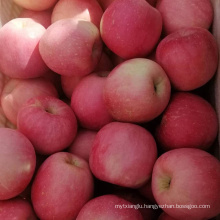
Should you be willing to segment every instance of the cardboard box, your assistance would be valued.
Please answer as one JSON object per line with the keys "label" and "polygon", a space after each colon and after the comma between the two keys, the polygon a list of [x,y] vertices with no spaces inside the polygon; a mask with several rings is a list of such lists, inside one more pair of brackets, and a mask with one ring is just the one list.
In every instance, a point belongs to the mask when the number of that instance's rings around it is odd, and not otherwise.
{"label": "cardboard box", "polygon": [[[219,58],[219,66],[217,72],[215,76],[207,85],[207,92],[205,95],[206,97],[215,108],[219,116],[219,128],[220,126],[220,55]],[[0,27],[10,20],[17,17],[22,9],[15,4],[14,5],[13,0],[0,0]],[[214,19],[211,31],[216,39],[219,47],[219,52],[220,50],[220,0],[211,0],[214,10]],[[211,152],[212,153],[220,160],[220,128],[219,130],[218,137],[214,146]],[[220,215],[212,219],[215,220],[220,220]]]}

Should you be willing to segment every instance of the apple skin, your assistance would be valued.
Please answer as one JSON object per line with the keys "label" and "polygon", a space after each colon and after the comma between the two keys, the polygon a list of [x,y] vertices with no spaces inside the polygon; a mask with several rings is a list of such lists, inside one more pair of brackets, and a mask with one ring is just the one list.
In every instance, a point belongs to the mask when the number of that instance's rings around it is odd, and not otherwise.
{"label": "apple skin", "polygon": [[52,9],[45,10],[41,11],[36,11],[25,9],[23,9],[19,15],[19,18],[30,18],[34,20],[35,22],[39,23],[45,27],[46,29],[51,25],[51,21]]}
{"label": "apple skin", "polygon": [[68,153],[69,152],[82,158],[89,162],[89,157],[90,153],[95,137],[97,133],[98,132],[86,129],[82,129],[82,127],[77,133],[77,134],[74,140],[68,149]]}
{"label": "apple skin", "polygon": [[58,152],[48,157],[43,163],[40,167],[35,178],[33,182],[31,194],[32,201],[34,209],[39,218],[43,220],[45,219],[50,220],[50,219],[57,220],[63,219],[67,220],[71,220],[76,218],[76,216],[85,203],[92,198],[94,189],[93,182],[94,181],[87,162],[81,158],[67,152]]}
{"label": "apple skin", "polygon": [[158,220],[178,220],[168,215],[167,213],[163,212],[162,213],[159,217]]}
{"label": "apple skin", "polygon": [[[97,0],[103,9],[105,11],[112,2],[116,0]],[[156,4],[157,0],[146,0],[150,5],[155,6],[156,6]]]}
{"label": "apple skin", "polygon": [[119,219],[122,220],[132,219],[133,220],[143,220],[143,218],[139,210],[132,208],[116,208],[115,205],[123,206],[124,205],[133,205],[132,203],[116,195],[111,194],[107,194],[94,198],[86,203],[80,211],[76,219],[77,220],[93,219],[100,220],[106,219],[111,220]]}
{"label": "apple skin", "polygon": [[156,61],[160,64],[167,74],[170,80],[172,85],[176,90],[183,91],[190,91],[198,88],[202,86],[208,82],[214,75],[216,71],[218,64],[218,47],[215,39],[213,35],[206,29],[197,27],[191,28],[185,28],[175,32],[169,35],[162,40],[160,42],[156,50]]}
{"label": "apple skin", "polygon": [[31,99],[25,103],[19,111],[17,120],[18,130],[24,134],[33,144],[37,153],[48,155],[61,151],[68,147],[71,144],[75,137],[77,132],[77,121],[75,115],[70,106],[61,100],[57,98],[50,96],[42,96]]}
{"label": "apple skin", "polygon": [[6,23],[0,30],[0,71],[6,75],[13,78],[21,78],[25,79],[38,77],[44,75],[48,71],[48,67],[44,62],[39,52],[39,47],[38,49],[39,42],[46,30],[42,25],[29,18],[15,18]]}
{"label": "apple skin", "polygon": [[92,130],[99,130],[105,125],[113,121],[113,120],[106,107],[103,98],[103,89],[105,85],[106,81],[106,75],[110,72],[99,72],[97,73],[93,73],[86,76],[80,81],[74,90],[71,99],[71,106],[76,116],[81,127],[86,128]]}
{"label": "apple skin", "polygon": [[102,51],[102,41],[99,32],[98,28],[92,23],[87,21],[80,20],[76,20],[73,18],[59,20],[48,27],[45,33],[42,37],[39,44],[39,50],[41,55],[43,59],[50,69],[57,73],[61,75],[70,76],[83,76],[87,75],[93,71],[98,63],[100,59]]}
{"label": "apple skin", "polygon": [[96,136],[91,150],[90,155],[89,161],[90,167],[93,173],[98,179],[117,185],[125,187],[135,188],[139,188],[143,185],[150,179],[153,167],[157,157],[157,148],[156,143],[153,137],[150,132],[149,132],[141,126],[129,123],[115,122],[111,122],[99,130]]}
{"label": "apple skin", "polygon": [[[76,86],[80,81],[83,77],[84,76],[74,76],[70,77],[66,76],[61,76],[61,84],[63,91],[67,98],[71,99],[72,93]],[[100,59],[93,72],[111,71],[113,69],[113,65],[111,60],[105,52],[102,52],[101,58]]]}
{"label": "apple skin", "polygon": [[15,125],[17,125],[17,115],[20,108],[31,98],[43,95],[46,96],[51,96],[58,97],[58,94],[56,89],[52,83],[48,81],[43,78],[35,78],[33,79],[11,79],[6,83],[2,92],[1,99],[1,105],[6,117],[10,120],[9,121]]}
{"label": "apple skin", "polygon": [[55,5],[58,0],[37,0],[39,1],[33,0],[13,0],[15,3],[23,8],[36,11],[40,11],[45,10],[51,8]]}
{"label": "apple skin", "polygon": [[162,115],[160,123],[157,127],[155,136],[158,143],[165,151],[178,148],[199,148],[204,150],[208,150],[214,142],[217,136],[218,132],[218,120],[217,115],[214,109],[210,103],[203,98],[199,96],[189,92],[175,92],[171,97],[170,102],[165,111]]}
{"label": "apple skin", "polygon": [[169,80],[166,74],[162,68],[155,62],[148,59],[142,58],[136,58],[125,61],[114,68],[107,77],[107,78],[103,93],[105,105],[112,116],[115,120],[127,122],[144,122],[151,121],[162,113],[166,107],[169,101],[171,88]]}
{"label": "apple skin", "polygon": [[51,19],[52,23],[53,23],[59,20],[69,18],[73,18],[77,20],[83,20],[91,22],[98,28],[100,27],[100,22],[103,12],[102,8],[96,0],[59,0],[55,6],[53,10],[52,16]]}
{"label": "apple skin", "polygon": [[166,35],[167,35],[183,28],[195,27],[199,27],[207,29],[209,29],[212,23],[214,14],[213,8],[212,4],[210,0],[184,0],[186,1],[178,0],[175,1],[171,0],[158,0],[157,3],[156,7],[161,14],[163,19],[163,30]]}
{"label": "apple skin", "polygon": [[192,220],[210,219],[216,216],[220,213],[220,161],[212,155],[200,149],[192,148],[182,148],[180,149],[175,149],[162,154],[157,160],[154,166],[152,176],[152,190],[157,203],[163,205],[190,205],[210,205],[210,208],[177,208],[179,207],[171,208],[162,207],[162,209],[169,215],[174,218],[181,220],[185,219]]}
{"label": "apple skin", "polygon": [[35,170],[36,162],[36,156],[33,145],[31,143],[23,134],[16,130],[8,128],[0,128],[0,141],[1,139],[0,148],[0,200],[5,200],[10,199],[20,194],[27,186],[31,180]]}
{"label": "apple skin", "polygon": [[33,220],[37,220],[37,216],[36,216],[32,207],[30,203],[22,198],[17,197],[12,199],[0,201],[0,219],[9,220],[15,219],[18,220],[22,220],[26,219]]}
{"label": "apple skin", "polygon": [[162,18],[158,10],[153,7],[147,2],[144,0],[114,0],[104,12],[101,20],[100,27],[100,31],[102,39],[109,49],[119,56],[125,59],[140,57],[146,57],[154,48],[158,42],[162,31]]}

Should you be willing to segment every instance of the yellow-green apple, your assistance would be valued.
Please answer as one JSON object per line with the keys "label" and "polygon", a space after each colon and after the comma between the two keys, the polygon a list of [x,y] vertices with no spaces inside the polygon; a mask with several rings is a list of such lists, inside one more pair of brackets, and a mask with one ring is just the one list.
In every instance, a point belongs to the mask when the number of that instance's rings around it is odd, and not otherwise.
{"label": "yellow-green apple", "polygon": [[102,41],[99,32],[98,28],[92,23],[87,21],[80,20],[76,20],[73,18],[68,18],[66,19],[62,19],[54,23],[48,27],[45,33],[41,38],[39,45],[39,50],[42,57],[46,64],[55,72],[61,75],[72,76],[82,76],[87,75],[93,71],[98,63],[100,59],[102,51]]}
{"label": "yellow-green apple", "polygon": [[73,18],[76,20],[83,20],[91,22],[98,28],[100,27],[100,22],[103,12],[103,11],[97,0],[59,0],[55,6],[53,10],[52,16],[51,19],[52,23],[53,23],[59,20],[69,18]]}
{"label": "yellow-green apple", "polygon": [[42,25],[29,18],[15,18],[6,23],[0,30],[0,71],[6,75],[13,78],[33,78],[38,77],[44,75],[48,71],[48,67],[44,62],[39,52],[39,42],[46,30]]}
{"label": "yellow-green apple", "polygon": [[94,188],[93,177],[90,170],[87,162],[81,158],[77,156],[67,152],[58,152],[48,157],[43,163],[40,167],[33,182],[32,187],[31,193],[32,203],[35,211],[37,215],[40,219],[45,219],[62,220],[60,219],[70,220],[75,219],[78,213],[85,203],[92,198]]}
{"label": "yellow-green apple", "polygon": [[92,130],[98,130],[113,120],[106,107],[103,98],[103,90],[106,80],[106,75],[110,72],[99,72],[97,73],[93,73],[86,76],[81,80],[75,88],[72,95],[71,100],[71,107],[76,115],[76,116],[81,127],[86,128]]}
{"label": "yellow-green apple", "polygon": [[19,15],[20,18],[30,18],[34,20],[35,22],[39,23],[45,27],[46,28],[47,28],[51,25],[51,21],[52,9],[45,10],[39,11],[30,10],[26,9],[23,9]]}
{"label": "yellow-green apple", "polygon": [[167,74],[173,86],[176,90],[184,91],[188,91],[193,90],[202,86],[208,82],[212,78],[216,71],[218,64],[218,49],[216,41],[213,35],[207,30],[203,28],[197,27],[190,28],[184,28],[171,34],[167,36],[162,40],[160,42],[156,50],[156,60],[163,68]]}
{"label": "yellow-green apple", "polygon": [[163,112],[167,105],[169,101],[171,88],[169,80],[166,74],[159,64],[151,60],[143,58],[135,58],[123,62],[114,68],[107,77],[103,93],[105,104],[108,110],[114,119],[119,121],[130,122],[145,122],[150,121],[158,116]]}
{"label": "yellow-green apple", "polygon": [[98,179],[117,185],[125,187],[136,188],[140,187],[146,183],[150,179],[153,167],[157,157],[157,148],[155,140],[151,133],[141,126],[130,123],[115,122],[111,122],[99,130],[96,136],[91,150],[89,159],[90,167],[93,173]]}
{"label": "yellow-green apple", "polygon": [[93,219],[100,220],[106,219],[111,220],[119,219],[122,220],[126,220],[130,219],[135,220],[143,220],[143,218],[139,210],[134,208],[130,208],[131,207],[135,205],[132,203],[116,195],[111,194],[107,194],[105,195],[99,196],[93,199],[86,203],[80,211],[76,219],[77,220]]}
{"label": "yellow-green apple", "polygon": [[168,214],[164,212],[162,212],[158,219],[159,220],[177,220],[177,219],[170,216]]}
{"label": "yellow-green apple", "polygon": [[188,92],[175,92],[171,97],[171,99],[165,111],[162,115],[160,123],[157,127],[155,136],[157,141],[162,148],[167,151],[172,149],[179,148],[199,148],[204,150],[208,150],[212,145],[217,137],[218,129],[218,120],[217,115],[214,109],[210,103],[203,98],[195,94]]}
{"label": "yellow-green apple", "polygon": [[36,214],[35,214],[31,204],[26,200],[19,197],[18,197],[7,200],[4,200],[0,201],[0,219],[9,220],[15,219],[18,220],[37,220],[37,218]]}
{"label": "yellow-green apple", "polygon": [[89,161],[89,157],[90,153],[95,137],[97,133],[98,132],[86,129],[82,129],[81,127],[77,133],[77,134],[74,140],[68,149],[68,153],[69,152],[82,158],[86,160],[87,161]]}
{"label": "yellow-green apple", "polygon": [[51,96],[58,97],[57,91],[53,84],[43,78],[35,78],[33,79],[11,79],[6,83],[2,92],[1,99],[1,105],[6,117],[15,125],[17,125],[17,116],[18,112],[22,105],[28,101],[31,98],[43,95],[47,96]]}
{"label": "yellow-green apple", "polygon": [[20,194],[27,186],[31,180],[35,170],[36,162],[36,155],[32,143],[23,134],[16,130],[8,128],[0,128],[0,141],[1,139],[0,146],[0,200],[6,200],[14,197]]}
{"label": "yellow-green apple", "polygon": [[24,134],[33,144],[36,151],[41,154],[49,155],[59,151],[61,151],[68,147],[71,144],[75,137],[77,132],[77,121],[75,115],[70,106],[61,100],[55,97],[49,96],[40,96],[31,99],[24,104],[20,109],[18,113],[17,122],[18,130]]}
{"label": "yellow-green apple", "polygon": [[15,3],[23,8],[36,11],[40,11],[45,10],[51,8],[55,5],[58,0],[36,0],[38,1],[34,0],[13,0]]}
{"label": "yellow-green apple", "polygon": [[209,29],[212,23],[214,13],[211,1],[209,0],[174,0],[176,1],[170,0],[158,0],[157,3],[156,8],[158,9],[162,16],[163,20],[163,30],[165,34],[169,34],[183,28],[194,27],[199,27],[207,29]]}
{"label": "yellow-green apple", "polygon": [[146,57],[156,46],[159,40],[161,34],[162,28],[162,18],[158,10],[150,5],[149,3],[144,0],[114,0],[104,12],[101,20],[100,27],[101,36],[104,42],[110,50],[119,56],[125,59],[140,57]]}
{"label": "yellow-green apple", "polygon": [[170,216],[179,220],[193,220],[210,219],[220,214],[220,161],[215,157],[204,150],[193,148],[183,148],[171,150],[161,155],[157,160],[154,166],[152,176],[152,190],[158,205],[163,205],[161,208]]}

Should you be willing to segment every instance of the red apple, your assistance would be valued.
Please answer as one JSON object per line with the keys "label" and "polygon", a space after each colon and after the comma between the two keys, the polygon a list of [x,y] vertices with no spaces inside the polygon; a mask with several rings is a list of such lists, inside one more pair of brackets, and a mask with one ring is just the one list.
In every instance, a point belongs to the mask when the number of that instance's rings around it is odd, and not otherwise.
{"label": "red apple", "polygon": [[0,201],[0,219],[9,220],[15,219],[18,220],[37,220],[37,218],[31,205],[29,202],[21,198],[17,197],[17,198],[10,199],[8,200]]}
{"label": "red apple", "polygon": [[77,132],[77,123],[75,115],[70,106],[65,103],[57,98],[50,96],[40,96],[29,100],[19,111],[17,120],[18,130],[24,134],[32,142],[34,146],[36,151],[41,154],[49,155],[59,151],[61,151],[68,147],[71,144],[75,137]]}
{"label": "red apple", "polygon": [[19,15],[20,18],[30,18],[34,20],[35,22],[39,23],[45,27],[46,28],[47,28],[51,25],[51,21],[52,9],[45,10],[41,11],[36,11],[25,9],[23,9]]}
{"label": "red apple", "polygon": [[76,20],[72,18],[60,20],[54,23],[47,29],[45,33],[42,37],[40,41],[39,46],[40,53],[43,59],[50,69],[57,73],[61,75],[70,76],[82,76],[87,75],[93,71],[98,63],[101,56],[102,48],[102,43],[99,32],[98,28],[92,23],[87,21],[80,20]]}
{"label": "red apple", "polygon": [[39,52],[38,44],[46,29],[40,24],[29,18],[16,18],[6,23],[0,30],[0,71],[6,75],[13,78],[33,78],[41,76],[45,74],[48,70],[48,68],[44,62]]}
{"label": "red apple", "polygon": [[193,220],[210,219],[220,214],[220,161],[212,155],[200,149],[190,148],[183,148],[169,151],[161,155],[157,160],[153,168],[152,181],[152,188],[154,196],[158,204],[163,205],[161,208],[170,216],[179,220],[182,219]]}
{"label": "red apple", "polygon": [[60,219],[70,220],[75,219],[78,213],[85,203],[92,198],[93,194],[93,177],[89,169],[88,163],[82,159],[70,153],[64,152],[58,152],[48,157],[43,163],[39,169],[33,183],[31,195],[32,195],[32,201],[34,209],[37,215],[41,219],[45,219],[62,220]]}
{"label": "red apple", "polygon": [[1,102],[2,108],[6,116],[12,123],[16,125],[17,123],[17,115],[19,110],[22,106],[25,103],[31,98],[43,95],[46,96],[51,96],[58,97],[57,91],[51,82],[48,81],[42,78],[37,78],[33,79],[11,79],[6,83],[2,92],[1,98]]}
{"label": "red apple", "polygon": [[163,20],[163,29],[166,34],[169,34],[183,28],[195,27],[199,27],[207,29],[209,29],[212,23],[214,13],[211,1],[209,0],[174,0],[176,1],[170,0],[158,0],[157,3],[156,8],[158,9],[162,16]]}
{"label": "red apple", "polygon": [[97,133],[98,132],[86,129],[80,129],[77,133],[77,134],[73,142],[69,148],[68,147],[68,152],[69,152],[82,158],[86,160],[87,161],[89,161],[89,157],[90,153],[95,137]]}
{"label": "red apple", "polygon": [[71,106],[76,115],[79,122],[82,127],[92,130],[98,130],[113,120],[106,107],[103,98],[103,89],[105,85],[106,81],[106,75],[109,72],[101,72],[97,73],[90,74],[82,79],[78,84],[74,90],[71,99]]}
{"label": "red apple", "polygon": [[96,136],[91,150],[89,159],[90,167],[94,175],[99,179],[116,185],[133,188],[137,188],[142,186],[150,179],[153,166],[157,157],[157,149],[155,141],[152,135],[147,130],[140,126],[131,123],[111,122],[99,130]]}
{"label": "red apple", "polygon": [[160,145],[164,150],[169,150],[177,148],[199,148],[204,150],[208,150],[212,145],[217,137],[218,129],[218,120],[217,115],[214,109],[211,104],[201,97],[192,93],[186,92],[177,92],[172,95],[170,102],[164,113],[163,113],[161,121],[157,128],[156,135],[156,139]]}
{"label": "red apple", "polygon": [[130,219],[135,220],[143,220],[143,218],[139,210],[133,208],[122,208],[128,206],[132,207],[134,205],[133,204],[126,200],[118,196],[109,194],[97,197],[93,199],[86,203],[80,211],[76,219],[77,220],[93,219],[100,220],[106,219],[110,220],[114,220],[118,219],[122,220],[126,220]]}
{"label": "red apple", "polygon": [[203,28],[193,27],[195,28],[185,28],[175,32],[169,35],[162,40],[159,44],[156,51],[156,58],[157,62],[161,65],[167,74],[174,88],[178,90],[184,91],[188,91],[193,90],[202,86],[208,82],[212,78],[216,71],[218,64],[218,47],[215,39],[213,35],[207,30]]}
{"label": "red apple", "polygon": [[59,20],[67,18],[73,18],[76,20],[83,20],[91,22],[99,28],[100,24],[100,22],[103,12],[102,8],[96,0],[59,0],[55,6],[53,10],[52,17],[51,19],[53,23]]}
{"label": "red apple", "polygon": [[54,6],[58,0],[36,0],[38,1],[34,0],[13,0],[16,4],[26,9],[37,11],[40,11],[48,9]]}
{"label": "red apple", "polygon": [[168,78],[166,74],[162,68],[155,62],[148,59],[142,58],[136,58],[125,61],[113,69],[108,76],[105,85],[103,94],[105,103],[109,112],[115,120],[127,122],[146,122],[151,120],[155,118],[161,114],[166,107],[169,101],[170,95],[170,83]]}
{"label": "red apple", "polygon": [[0,146],[0,200],[6,200],[14,197],[20,194],[27,186],[31,180],[34,173],[36,162],[36,157],[35,152],[33,146],[29,140],[21,133],[16,130],[8,128],[0,128],[0,141],[1,139]]}
{"label": "red apple", "polygon": [[125,59],[140,57],[145,57],[153,50],[157,43],[160,37],[162,29],[162,19],[160,14],[157,10],[144,0],[114,0],[105,11],[102,17],[100,25],[101,36],[104,42],[108,48],[119,56]]}

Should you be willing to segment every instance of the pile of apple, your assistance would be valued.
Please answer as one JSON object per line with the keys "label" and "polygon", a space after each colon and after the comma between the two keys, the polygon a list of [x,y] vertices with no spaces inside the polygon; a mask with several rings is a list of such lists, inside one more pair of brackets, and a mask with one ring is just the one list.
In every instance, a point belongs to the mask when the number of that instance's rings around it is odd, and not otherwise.
{"label": "pile of apple", "polygon": [[[175,220],[208,220],[220,214],[220,161],[212,154],[218,131],[218,119],[216,111],[204,95],[217,70],[219,57],[217,42],[211,32],[214,14],[213,6],[210,0],[97,0],[13,0],[22,10],[18,17],[9,21],[0,28],[0,93],[1,97],[0,122],[0,219],[83,220],[141,220],[146,219]],[[159,207],[157,211],[152,207]]]}

